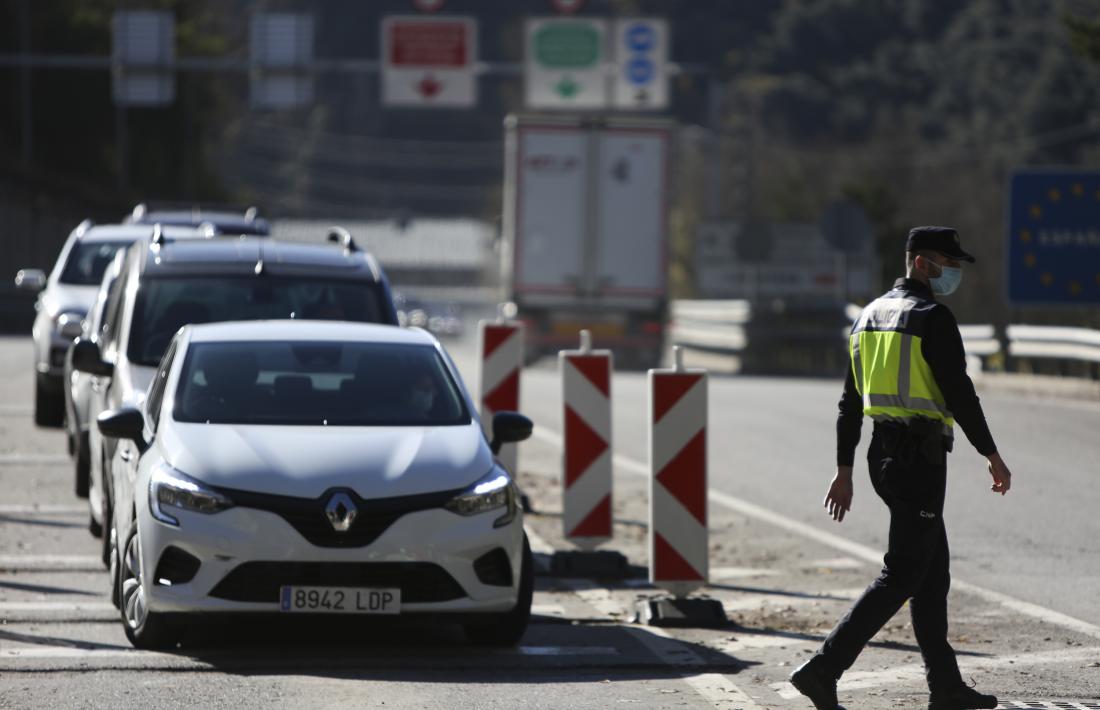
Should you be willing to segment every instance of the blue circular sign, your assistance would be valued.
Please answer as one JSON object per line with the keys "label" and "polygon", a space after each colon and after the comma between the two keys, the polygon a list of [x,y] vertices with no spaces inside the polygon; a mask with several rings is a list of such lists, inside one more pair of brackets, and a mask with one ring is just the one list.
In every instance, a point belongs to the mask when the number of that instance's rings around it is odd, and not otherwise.
{"label": "blue circular sign", "polygon": [[656,35],[651,25],[640,23],[629,26],[626,32],[626,43],[629,49],[636,52],[646,52],[652,50],[656,42]]}
{"label": "blue circular sign", "polygon": [[649,59],[642,57],[637,57],[628,62],[625,68],[626,78],[635,85],[644,85],[650,83],[654,77],[655,69],[654,63]]}

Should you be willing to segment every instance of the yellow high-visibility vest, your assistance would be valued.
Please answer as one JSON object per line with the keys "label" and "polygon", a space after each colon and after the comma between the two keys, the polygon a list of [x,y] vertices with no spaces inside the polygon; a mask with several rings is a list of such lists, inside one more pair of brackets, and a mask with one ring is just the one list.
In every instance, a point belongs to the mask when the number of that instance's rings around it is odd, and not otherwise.
{"label": "yellow high-visibility vest", "polygon": [[878,421],[907,421],[915,417],[924,417],[942,422],[945,436],[952,437],[954,419],[921,349],[927,319],[937,302],[896,288],[866,306],[851,330],[850,352],[855,384],[863,400],[863,413]]}

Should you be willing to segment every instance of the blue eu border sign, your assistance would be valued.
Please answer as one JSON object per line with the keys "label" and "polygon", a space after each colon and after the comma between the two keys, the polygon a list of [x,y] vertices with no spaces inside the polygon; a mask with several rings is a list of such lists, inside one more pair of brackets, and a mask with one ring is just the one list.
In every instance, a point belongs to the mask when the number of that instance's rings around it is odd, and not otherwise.
{"label": "blue eu border sign", "polygon": [[1044,304],[1057,305],[1100,305],[1100,172],[1046,169],[1018,171],[1011,178],[1009,203],[1007,263],[1009,301],[1014,305]]}

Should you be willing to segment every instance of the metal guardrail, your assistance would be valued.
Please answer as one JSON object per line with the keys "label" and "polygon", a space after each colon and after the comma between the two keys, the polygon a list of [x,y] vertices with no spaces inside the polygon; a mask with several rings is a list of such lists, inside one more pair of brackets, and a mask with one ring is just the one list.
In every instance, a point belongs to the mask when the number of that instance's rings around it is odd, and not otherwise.
{"label": "metal guardrail", "polygon": [[[745,328],[752,320],[752,305],[745,300],[678,300],[671,303],[670,339],[675,344],[691,349],[737,354],[749,347]],[[1074,327],[1027,325],[1010,325],[1007,329],[1007,355],[1014,358],[1029,359],[1069,360],[1084,363],[1100,363],[1100,330]],[[987,358],[1003,352],[993,324],[960,325],[964,347],[969,357]],[[844,311],[850,321],[857,317],[861,308],[850,303]],[[845,328],[837,337],[844,339],[848,333]]]}

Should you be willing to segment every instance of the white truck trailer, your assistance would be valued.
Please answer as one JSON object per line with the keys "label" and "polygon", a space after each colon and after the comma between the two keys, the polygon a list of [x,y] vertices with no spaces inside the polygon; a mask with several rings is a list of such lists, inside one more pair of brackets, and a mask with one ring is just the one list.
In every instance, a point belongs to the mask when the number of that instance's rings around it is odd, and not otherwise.
{"label": "white truck trailer", "polygon": [[652,367],[661,360],[667,309],[668,180],[673,124],[665,120],[563,116],[510,116],[505,120],[506,150],[502,253],[503,298],[517,305],[517,317],[526,324],[528,359],[577,346],[579,330],[590,329],[596,347],[614,350],[617,363],[629,367]]}

